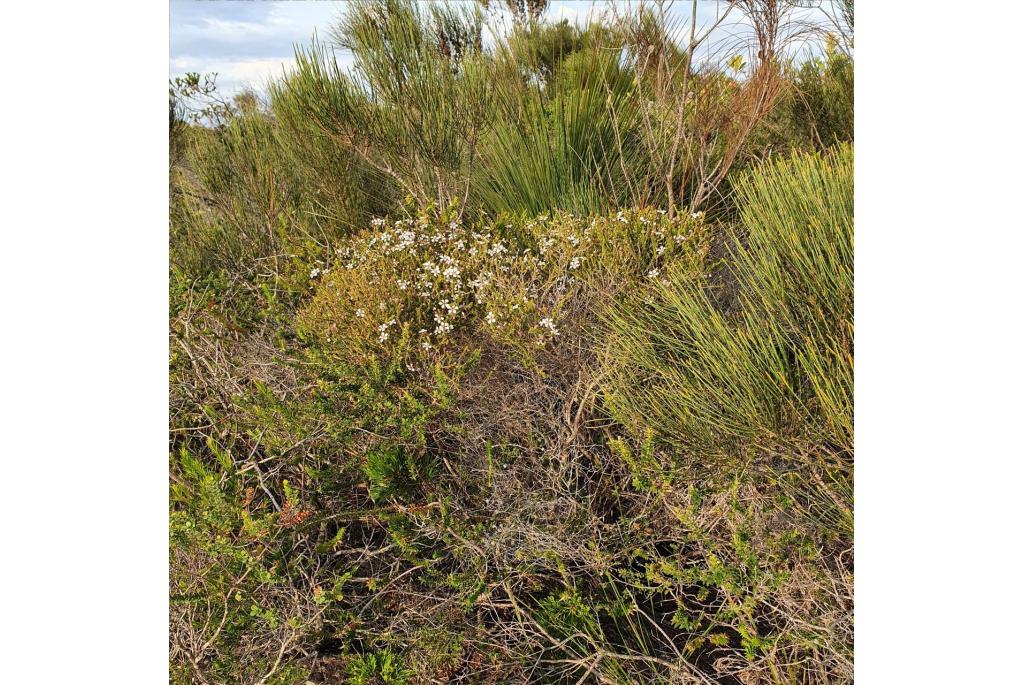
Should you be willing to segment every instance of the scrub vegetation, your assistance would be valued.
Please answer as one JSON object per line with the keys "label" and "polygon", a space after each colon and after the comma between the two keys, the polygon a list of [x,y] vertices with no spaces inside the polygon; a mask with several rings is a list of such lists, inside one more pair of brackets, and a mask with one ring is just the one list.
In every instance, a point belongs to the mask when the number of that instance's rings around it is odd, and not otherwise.
{"label": "scrub vegetation", "polygon": [[357,0],[318,41],[297,47],[293,65],[266,93],[221,97],[213,77],[194,74],[171,82],[170,105],[169,442],[170,682],[182,684],[673,683],[811,684],[853,681],[853,2],[835,2],[814,14],[784,0],[735,0],[718,3],[718,23],[700,26],[691,3],[614,5],[582,25],[548,19],[545,0],[440,4],[393,0]]}

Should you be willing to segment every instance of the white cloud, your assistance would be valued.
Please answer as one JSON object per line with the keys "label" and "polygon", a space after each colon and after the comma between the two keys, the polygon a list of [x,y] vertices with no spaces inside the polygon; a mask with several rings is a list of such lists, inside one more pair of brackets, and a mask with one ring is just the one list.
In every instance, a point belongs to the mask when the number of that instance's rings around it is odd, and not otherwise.
{"label": "white cloud", "polygon": [[189,72],[216,73],[218,88],[226,93],[234,93],[249,87],[262,91],[268,80],[282,75],[287,62],[273,58],[213,59],[198,57],[182,56],[171,59],[171,74],[183,74]]}
{"label": "white cloud", "polygon": [[171,1],[170,6],[170,77],[180,76],[190,71],[206,74],[216,72],[218,87],[227,96],[247,87],[263,90],[268,80],[281,76],[285,67],[292,63],[295,44],[309,44],[315,31],[324,36],[343,10],[345,3],[339,2],[189,2]]}
{"label": "white cloud", "polygon": [[[170,76],[175,77],[190,71],[202,73],[217,72],[219,88],[228,96],[245,87],[263,88],[269,79],[279,77],[292,62],[295,44],[308,44],[315,32],[324,37],[345,9],[345,2],[187,2],[173,0],[170,4]],[[556,21],[567,20],[577,25],[583,25],[613,6],[621,11],[637,5],[636,1],[596,2],[588,0],[554,0],[547,11],[546,19]],[[750,34],[750,27],[738,11],[733,11],[712,40],[705,45],[698,59],[741,51]],[[676,30],[688,34],[689,2],[674,2],[668,11]],[[725,3],[705,0],[698,5],[698,28],[710,25]],[[796,10],[798,16],[823,18],[819,10]],[[345,61],[351,57],[339,53],[338,58]]]}

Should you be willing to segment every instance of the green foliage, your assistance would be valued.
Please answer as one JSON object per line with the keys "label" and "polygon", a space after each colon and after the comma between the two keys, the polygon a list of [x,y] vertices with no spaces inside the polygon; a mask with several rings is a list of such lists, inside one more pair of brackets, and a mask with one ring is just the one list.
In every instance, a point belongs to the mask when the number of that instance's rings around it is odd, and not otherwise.
{"label": "green foliage", "polygon": [[404,666],[400,657],[388,649],[377,652],[372,652],[357,656],[353,659],[348,668],[348,678],[347,683],[351,685],[406,685],[412,672]]}
{"label": "green foliage", "polygon": [[297,186],[302,188],[307,209],[328,234],[345,234],[364,224],[370,216],[387,212],[394,203],[395,190],[385,177],[333,137],[304,108],[308,94],[304,92],[300,75],[291,75],[270,84],[271,111],[275,120],[277,141],[289,166],[295,173]]}
{"label": "green foliage", "polygon": [[793,120],[806,136],[821,146],[828,146],[838,142],[852,142],[854,135],[854,98],[853,59],[837,49],[831,41],[823,57],[808,60],[799,67],[796,75]]}
{"label": "green foliage", "polygon": [[473,10],[415,3],[408,0],[364,0],[352,3],[335,32],[338,45],[353,52],[354,64],[352,74],[342,71],[328,46],[318,43],[296,51],[296,72],[276,90],[278,102],[292,113],[309,119],[328,139],[360,151],[368,164],[422,203],[434,201],[444,205],[465,195],[464,177],[474,155],[474,149],[488,109],[489,93],[488,62],[481,50],[481,15]]}
{"label": "green foliage", "polygon": [[651,430],[685,454],[741,456],[749,447],[798,449],[812,444],[852,449],[852,226],[852,149],[839,147],[834,153],[781,160],[748,175],[736,186],[746,235],[732,238],[732,273],[737,285],[728,309],[715,302],[705,286],[670,276],[668,284],[610,311],[609,379],[606,400],[614,414],[638,430]]}
{"label": "green foliage", "polygon": [[[496,91],[498,117],[482,141],[473,198],[489,211],[533,216],[558,209],[581,213],[600,213],[628,204],[627,176],[639,165],[633,131],[638,115],[632,74],[621,66],[606,31],[594,24],[583,32],[564,23],[548,27],[532,26],[512,38],[509,51],[499,56],[499,71],[506,86]],[[524,42],[533,48],[527,52],[520,47]]]}
{"label": "green foliage", "polygon": [[178,171],[181,193],[172,209],[171,276],[185,291],[199,284],[214,286],[223,295],[242,298],[249,310],[270,307],[292,302],[308,285],[311,271],[331,253],[331,243],[348,229],[342,223],[322,223],[309,207],[316,194],[302,185],[302,174],[296,174],[280,144],[275,124],[267,114],[256,109],[232,118],[219,127],[191,132],[187,156],[189,172]]}
{"label": "green foliage", "polygon": [[374,501],[380,501],[390,499],[408,500],[412,495],[416,483],[430,479],[434,470],[432,465],[407,453],[399,447],[389,446],[371,450],[366,457],[365,473],[370,481],[370,494]]}
{"label": "green foliage", "polygon": [[[170,474],[170,681],[245,684],[468,682],[848,682],[852,676],[852,146],[852,60],[847,45],[791,68],[748,51],[720,66],[695,66],[671,23],[649,9],[585,26],[543,21],[542,2],[508,2],[514,20],[485,43],[482,8],[394,0],[354,2],[328,41],[297,48],[295,68],[271,86],[267,105],[252,93],[222,101],[212,79],[193,75],[171,85]],[[334,48],[352,50],[354,71],[340,69]],[[780,158],[777,150],[820,152]]]}

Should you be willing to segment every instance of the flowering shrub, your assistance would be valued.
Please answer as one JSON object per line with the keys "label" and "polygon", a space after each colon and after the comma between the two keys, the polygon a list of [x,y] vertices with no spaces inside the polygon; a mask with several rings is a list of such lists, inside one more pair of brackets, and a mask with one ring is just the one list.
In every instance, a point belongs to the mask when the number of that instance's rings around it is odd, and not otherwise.
{"label": "flowering shrub", "polygon": [[664,213],[645,210],[583,220],[569,214],[546,215],[521,224],[471,226],[455,220],[453,211],[424,213],[390,223],[380,219],[338,251],[337,264],[310,274],[318,282],[316,295],[299,315],[300,332],[310,340],[342,352],[355,363],[367,355],[393,350],[398,341],[407,340],[423,354],[444,346],[458,335],[484,332],[496,340],[522,347],[542,347],[561,337],[571,301],[584,292],[614,293],[626,284],[659,279],[667,265],[682,262],[691,273],[702,274],[709,249],[710,231],[700,215],[671,219]]}

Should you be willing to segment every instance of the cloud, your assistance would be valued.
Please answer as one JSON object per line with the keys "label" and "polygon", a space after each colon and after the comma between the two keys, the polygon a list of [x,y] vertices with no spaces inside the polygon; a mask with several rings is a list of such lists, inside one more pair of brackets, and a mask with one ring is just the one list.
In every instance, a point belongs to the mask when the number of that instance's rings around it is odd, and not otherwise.
{"label": "cloud", "polygon": [[[217,72],[220,90],[229,95],[249,86],[262,90],[268,79],[279,77],[284,67],[292,63],[295,44],[308,44],[315,33],[325,37],[345,10],[347,3],[334,1],[288,2],[197,2],[193,0],[170,0],[170,76],[180,76],[189,71],[204,73]],[[698,55],[698,60],[742,51],[750,36],[750,25],[735,9]],[[610,7],[616,7],[621,11],[637,5],[636,1],[611,3],[586,0],[553,0],[545,16],[552,21],[566,20],[577,25],[584,25]],[[670,4],[669,18],[677,33],[676,38],[681,42],[688,37],[689,3],[680,1]],[[697,29],[713,24],[717,12],[724,8],[725,3],[705,0],[698,4]],[[796,10],[796,14],[802,17],[820,14],[820,10]],[[338,60],[349,61],[351,56],[338,52]]]}
{"label": "cloud", "polygon": [[214,59],[206,57],[200,58],[188,56],[183,56],[170,59],[171,75],[197,72],[205,74],[216,73],[218,89],[228,93],[235,93],[250,87],[258,91],[263,91],[268,79],[281,76],[286,65],[285,61],[275,58]]}
{"label": "cloud", "polygon": [[324,36],[344,9],[344,2],[201,2],[173,0],[170,4],[170,77],[179,76],[189,71],[204,73],[218,72],[218,87],[228,95],[251,85],[260,90],[267,80],[281,75],[283,67],[292,63],[295,44],[308,44],[316,31]]}

